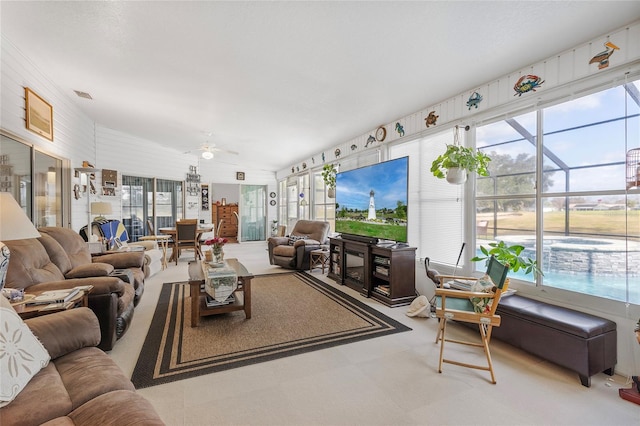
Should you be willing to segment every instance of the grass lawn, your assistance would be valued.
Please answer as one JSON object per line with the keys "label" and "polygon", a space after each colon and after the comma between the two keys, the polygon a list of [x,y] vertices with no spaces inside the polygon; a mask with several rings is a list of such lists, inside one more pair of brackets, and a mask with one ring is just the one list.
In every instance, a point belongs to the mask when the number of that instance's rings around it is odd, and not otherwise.
{"label": "grass lawn", "polygon": [[[627,235],[640,238],[640,211],[633,211],[616,210],[612,211],[569,211],[569,233],[596,236],[622,236]],[[513,212],[511,213],[498,213],[498,235],[513,234],[514,230],[528,231],[525,233],[533,233],[535,229],[535,212]],[[544,216],[544,232],[564,233],[565,229],[565,212],[546,212]],[[493,215],[489,213],[477,214],[477,220],[489,220],[489,235],[493,226]]]}

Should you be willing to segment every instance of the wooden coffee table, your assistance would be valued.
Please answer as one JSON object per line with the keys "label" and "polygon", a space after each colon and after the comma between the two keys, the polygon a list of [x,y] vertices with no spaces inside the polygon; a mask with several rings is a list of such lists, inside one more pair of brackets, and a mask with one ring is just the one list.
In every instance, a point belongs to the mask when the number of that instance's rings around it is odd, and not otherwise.
{"label": "wooden coffee table", "polygon": [[199,325],[200,317],[243,310],[247,319],[251,319],[251,282],[253,275],[236,259],[225,259],[227,266],[233,268],[238,277],[238,288],[234,291],[235,298],[234,302],[224,306],[210,307],[206,307],[206,293],[202,287],[204,283],[204,274],[201,262],[199,261],[190,262],[189,269],[190,278],[188,282],[190,286],[191,308],[191,326],[196,327]]}

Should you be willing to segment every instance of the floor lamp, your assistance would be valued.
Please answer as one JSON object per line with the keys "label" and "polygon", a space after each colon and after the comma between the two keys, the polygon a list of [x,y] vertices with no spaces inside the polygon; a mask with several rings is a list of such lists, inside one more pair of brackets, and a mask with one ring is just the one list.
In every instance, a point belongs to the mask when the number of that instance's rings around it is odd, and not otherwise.
{"label": "floor lamp", "polygon": [[90,194],[90,183],[89,181],[90,177],[89,175],[98,171],[99,169],[88,167],[82,167],[80,168],[75,168],[74,170],[81,175],[84,174],[86,180],[85,193],[87,197],[87,211],[88,215],[87,234],[87,238],[88,242],[92,242],[93,238],[92,226],[91,217]]}
{"label": "floor lamp", "polygon": [[0,290],[4,287],[5,279],[9,263],[10,253],[9,247],[4,244],[3,241],[9,241],[33,238],[39,238],[41,235],[36,229],[31,221],[11,194],[7,192],[0,192]]}

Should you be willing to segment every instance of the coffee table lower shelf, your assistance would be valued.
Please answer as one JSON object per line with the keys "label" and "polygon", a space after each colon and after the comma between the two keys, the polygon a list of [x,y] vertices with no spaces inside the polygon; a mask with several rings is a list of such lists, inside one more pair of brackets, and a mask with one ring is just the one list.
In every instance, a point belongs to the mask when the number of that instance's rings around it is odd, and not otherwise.
{"label": "coffee table lower shelf", "polygon": [[[206,302],[206,293],[202,287],[204,283],[204,279],[199,279],[201,276],[193,277],[188,282],[190,286],[191,308],[191,327],[196,327],[199,325],[200,317],[243,310],[247,319],[251,319],[251,281],[253,277],[237,259],[228,259],[227,264],[233,268],[238,275],[238,288],[234,291],[235,301],[227,305],[214,307],[207,307]],[[194,271],[199,271],[195,268]]]}

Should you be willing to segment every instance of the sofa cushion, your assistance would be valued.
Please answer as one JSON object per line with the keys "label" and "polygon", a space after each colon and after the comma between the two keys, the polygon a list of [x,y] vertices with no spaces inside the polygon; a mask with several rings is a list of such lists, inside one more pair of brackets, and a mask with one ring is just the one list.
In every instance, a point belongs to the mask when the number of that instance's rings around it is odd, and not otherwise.
{"label": "sofa cushion", "polygon": [[49,354],[44,347],[18,315],[5,297],[0,295],[0,408],[13,401],[29,382],[42,368],[47,366],[50,359]]}
{"label": "sofa cushion", "polygon": [[[62,253],[66,253],[71,264],[71,268],[92,262],[92,258],[86,242],[75,232],[67,228],[59,227],[43,227],[38,229],[41,234],[45,234],[51,237],[63,248]],[[55,255],[60,251],[55,250],[56,253],[52,252],[47,249],[54,262]],[[64,273],[68,272],[60,268]]]}
{"label": "sofa cushion", "polygon": [[[107,426],[132,425],[140,425],[151,426],[164,424],[155,411],[152,405],[144,398],[135,392],[128,390],[119,390],[106,393],[95,398],[68,414],[68,418],[72,420],[72,424],[76,426],[92,426],[96,425]],[[64,425],[68,423],[47,423],[48,426],[59,425]],[[129,407],[124,410],[123,407]]]}
{"label": "sofa cushion", "polygon": [[11,260],[7,272],[5,286],[13,288],[26,288],[39,283],[64,280],[65,278],[61,271],[51,260],[47,252],[38,239],[27,239],[23,240],[5,241],[11,252]]}
{"label": "sofa cushion", "polygon": [[81,265],[72,269],[65,273],[65,277],[69,279],[74,278],[83,278],[90,277],[107,276],[113,272],[115,266],[105,263],[101,263],[98,262],[94,263]]}
{"label": "sofa cushion", "polygon": [[102,394],[115,390],[135,390],[134,386],[110,357],[96,347],[87,347],[69,353],[53,361],[72,402],[73,409]]}
{"label": "sofa cushion", "polygon": [[296,250],[294,246],[290,245],[280,245],[273,248],[273,254],[276,256],[291,257],[295,256]]}
{"label": "sofa cushion", "polygon": [[12,403],[0,409],[0,424],[16,426],[38,425],[51,419],[65,415],[72,410],[72,404],[66,389],[54,365],[51,361],[47,366],[39,371],[32,379],[27,386],[15,399]]}

